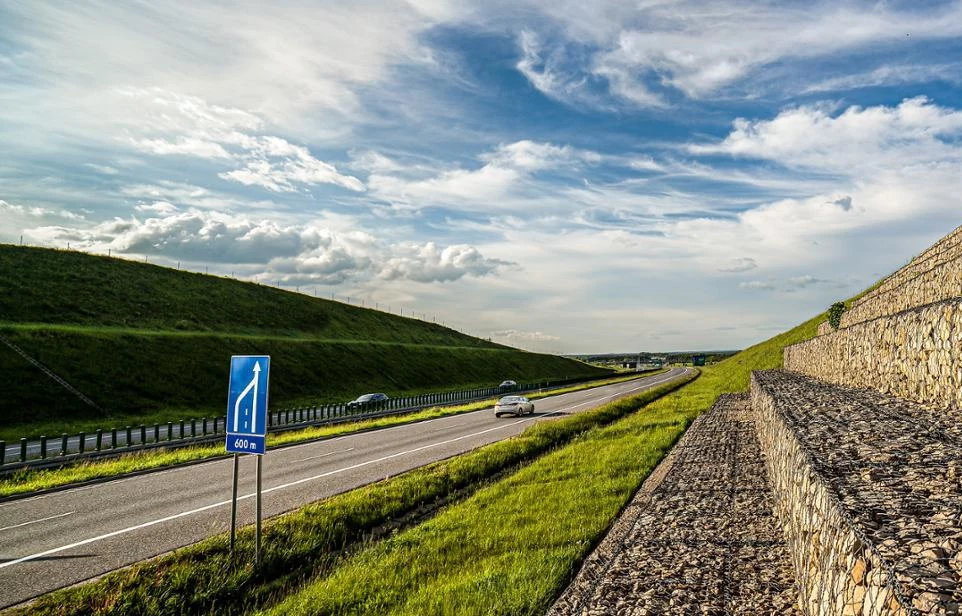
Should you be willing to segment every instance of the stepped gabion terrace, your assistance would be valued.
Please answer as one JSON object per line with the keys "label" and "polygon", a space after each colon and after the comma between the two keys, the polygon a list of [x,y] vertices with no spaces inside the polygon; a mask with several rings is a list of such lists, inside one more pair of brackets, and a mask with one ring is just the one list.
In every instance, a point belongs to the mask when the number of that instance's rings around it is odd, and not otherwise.
{"label": "stepped gabion terrace", "polygon": [[853,303],[836,329],[824,322],[813,339],[785,348],[783,370],[753,372],[750,395],[723,396],[699,419],[649,479],[550,613],[559,614],[672,614],[939,615],[962,614],[962,227],[958,228]]}

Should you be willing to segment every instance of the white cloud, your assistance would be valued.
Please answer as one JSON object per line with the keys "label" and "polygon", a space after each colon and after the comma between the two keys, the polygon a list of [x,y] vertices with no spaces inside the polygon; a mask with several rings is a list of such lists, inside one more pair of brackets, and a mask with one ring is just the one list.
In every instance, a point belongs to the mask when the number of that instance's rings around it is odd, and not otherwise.
{"label": "white cloud", "polygon": [[131,144],[140,150],[151,154],[162,155],[188,155],[200,158],[223,159],[229,159],[233,157],[220,144],[192,137],[179,137],[173,140],[159,139],[130,139]]}
{"label": "white cloud", "polygon": [[807,274],[806,275],[798,276],[790,278],[787,282],[790,287],[799,288],[803,288],[820,284],[834,284],[829,280],[820,278]]}
{"label": "white cloud", "polygon": [[560,146],[549,143],[543,143],[526,140],[522,140],[513,143],[499,145],[495,151],[481,156],[482,160],[493,166],[505,168],[511,168],[526,172],[532,172],[572,165],[576,166],[583,163],[599,163],[603,157],[595,152],[575,149],[568,145]]}
{"label": "white cloud", "polygon": [[95,171],[104,175],[116,175],[120,172],[115,168],[110,166],[87,163],[83,166],[85,166],[94,170]]}
{"label": "white cloud", "polygon": [[[752,78],[765,79],[765,68],[776,64],[783,67],[813,59],[904,43],[909,32],[913,42],[945,39],[962,35],[962,5],[955,3],[919,10],[902,10],[882,4],[871,5],[821,3],[802,6],[766,5],[762,11],[754,4],[735,0],[626,3],[616,0],[593,2],[589,11],[576,3],[535,0],[531,3],[548,19],[521,35],[518,69],[536,87],[552,97],[578,105],[583,81],[593,76],[607,79],[611,93],[638,106],[662,107],[668,104],[666,94],[674,89],[691,98],[703,99]],[[932,76],[882,70],[873,76],[878,83],[920,82]],[[564,48],[579,45],[594,50],[578,67],[568,68]],[[562,32],[564,36],[541,36],[541,32]],[[798,90],[795,80],[784,87]],[[518,7],[515,17],[530,9]],[[798,78],[810,78],[800,71]]]}
{"label": "white cloud", "polygon": [[494,340],[503,342],[509,345],[520,345],[532,342],[550,342],[562,339],[557,336],[546,334],[540,331],[522,331],[514,329],[506,329],[504,330],[490,331],[490,337]]}
{"label": "white cloud", "polygon": [[[32,240],[47,245],[62,246],[69,243],[76,249],[119,254],[142,254],[196,264],[228,264],[242,269],[255,277],[297,283],[339,284],[349,280],[377,277],[384,280],[402,280],[426,283],[456,281],[466,276],[485,277],[513,264],[505,261],[487,258],[474,246],[461,244],[441,247],[432,242],[421,244],[410,242],[391,243],[380,240],[367,231],[337,229],[324,223],[286,224],[229,213],[196,209],[181,211],[169,203],[157,202],[136,208],[147,218],[117,218],[94,225],[33,227],[24,233]],[[0,202],[0,208],[21,213],[28,209]],[[36,217],[46,213],[38,209]]]}
{"label": "white cloud", "polygon": [[915,164],[957,162],[962,161],[962,149],[950,141],[962,134],[962,111],[938,106],[923,96],[905,100],[896,107],[880,106],[864,108],[852,105],[840,113],[822,104],[797,107],[781,112],[772,120],[751,121],[741,118],[734,122],[732,131],[720,144],[698,144],[688,148],[695,154],[727,154],[774,160],[787,164],[851,173],[853,167],[859,168],[885,166],[891,168]]}
{"label": "white cloud", "polygon": [[520,32],[518,43],[521,53],[521,58],[516,65],[517,70],[528,79],[531,85],[548,97],[563,103],[582,105],[598,108],[610,108],[590,87],[587,75],[578,72],[584,67],[577,67],[577,59],[567,58],[563,47],[557,46],[551,50],[547,50],[536,32],[524,29]]}
{"label": "white cloud", "polygon": [[739,273],[749,271],[757,268],[758,264],[754,258],[746,257],[740,257],[733,260],[731,264],[727,267],[717,269],[721,272],[732,273]]}
{"label": "white cloud", "polygon": [[[91,10],[82,3],[59,6],[36,4],[8,7],[5,12],[6,36],[25,51],[22,63],[43,86],[57,88],[60,93],[101,92],[119,83],[187,92],[208,100],[227,101],[244,109],[256,109],[273,124],[344,131],[346,119],[354,119],[363,114],[357,90],[389,78],[392,67],[400,65],[431,66],[431,52],[419,41],[420,34],[441,21],[457,20],[465,11],[453,11],[447,2],[300,3],[277,6],[247,1],[228,9],[181,0],[151,4],[108,4]],[[144,36],[145,32],[163,32],[165,36]],[[83,94],[74,102],[92,103]],[[110,108],[104,119],[113,120]]]}
{"label": "white cloud", "polygon": [[867,72],[845,75],[831,78],[808,85],[801,92],[806,94],[826,92],[847,91],[862,88],[906,84],[915,84],[930,81],[943,81],[957,85],[962,82],[962,63],[943,63],[941,64],[906,64],[884,65]]}
{"label": "white cloud", "polygon": [[80,221],[85,219],[85,215],[63,209],[55,209],[36,206],[27,206],[10,203],[4,200],[0,200],[0,209],[6,216],[24,219],[33,219],[56,218],[74,221]]}
{"label": "white cloud", "polygon": [[[512,207],[512,197],[519,197],[523,188],[538,172],[557,169],[575,169],[600,162],[603,158],[596,152],[548,143],[521,140],[516,142],[501,145],[479,157],[484,164],[475,169],[433,170],[428,177],[409,178],[407,173],[374,172],[368,177],[368,186],[374,196],[393,203],[412,204],[419,206],[444,205],[453,209],[468,210],[482,209],[486,211],[500,206]],[[424,173],[423,167],[410,170]]]}
{"label": "white cloud", "polygon": [[436,282],[450,282],[467,275],[481,277],[492,274],[500,268],[511,264],[506,261],[485,258],[476,247],[464,245],[455,245],[441,248],[432,242],[422,244],[402,244],[394,247],[394,255],[384,264],[379,276],[387,280],[404,279],[425,283]]}
{"label": "white cloud", "polygon": [[740,282],[738,286],[742,289],[755,290],[774,290],[775,288],[774,284],[762,281],[754,280],[750,281]]}
{"label": "white cloud", "polygon": [[219,177],[248,186],[259,186],[273,192],[296,192],[300,186],[331,184],[356,192],[365,191],[363,183],[355,177],[339,173],[334,165],[315,158],[306,147],[294,144],[277,136],[249,134],[263,125],[255,114],[238,109],[213,105],[199,98],[161,90],[157,88],[143,89],[127,88],[122,94],[143,102],[146,120],[139,130],[165,133],[165,137],[129,138],[129,142],[141,151],[157,155],[183,155],[207,159],[233,161],[240,167],[219,173]]}

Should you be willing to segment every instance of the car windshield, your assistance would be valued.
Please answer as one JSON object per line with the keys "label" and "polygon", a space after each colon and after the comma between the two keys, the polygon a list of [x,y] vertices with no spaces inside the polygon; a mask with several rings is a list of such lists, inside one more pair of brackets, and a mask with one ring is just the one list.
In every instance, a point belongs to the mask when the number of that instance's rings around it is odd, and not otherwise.
{"label": "car windshield", "polygon": [[521,402],[523,398],[516,396],[508,396],[500,399],[498,404],[512,404]]}
{"label": "car windshield", "polygon": [[357,402],[368,402],[372,400],[376,397],[376,394],[366,394],[359,397],[354,401]]}

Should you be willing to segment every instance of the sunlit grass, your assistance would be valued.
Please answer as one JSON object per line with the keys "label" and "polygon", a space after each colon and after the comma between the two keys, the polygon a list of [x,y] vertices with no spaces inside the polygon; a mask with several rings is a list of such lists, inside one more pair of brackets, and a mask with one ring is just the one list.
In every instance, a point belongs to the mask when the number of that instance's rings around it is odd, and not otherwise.
{"label": "sunlit grass", "polygon": [[688,381],[695,376],[662,385],[637,395],[554,421],[535,424],[521,435],[482,447],[469,453],[315,503],[265,523],[263,566],[252,567],[253,538],[249,528],[239,533],[236,558],[229,557],[225,536],[218,536],[151,561],[110,574],[91,583],[51,593],[40,598],[23,613],[42,614],[120,614],[247,613],[298,587],[306,577],[326,571],[338,560],[340,551],[361,541],[366,533],[411,511],[446,498],[460,490],[470,490],[501,471],[513,469],[565,443],[596,426],[608,424]]}
{"label": "sunlit grass", "polygon": [[780,367],[783,347],[814,336],[821,316],[705,370],[700,379],[610,426],[591,430],[566,447],[542,457],[505,480],[485,488],[423,524],[363,549],[268,611],[272,614],[338,614],[443,615],[451,614],[504,615],[543,614],[573,576],[584,557],[656,465],[695,417],[709,408],[721,393],[745,390],[752,370]]}

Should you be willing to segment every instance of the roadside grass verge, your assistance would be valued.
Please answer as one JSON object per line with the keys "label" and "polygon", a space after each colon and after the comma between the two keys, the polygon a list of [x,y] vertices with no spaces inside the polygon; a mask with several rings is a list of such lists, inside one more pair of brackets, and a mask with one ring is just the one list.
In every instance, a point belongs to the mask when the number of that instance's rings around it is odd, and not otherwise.
{"label": "roadside grass verge", "polygon": [[268,610],[268,614],[507,615],[542,614],[573,577],[581,563],[653,469],[697,415],[709,408],[720,394],[746,389],[751,370],[780,367],[783,346],[814,336],[820,316],[707,369],[699,380],[612,424],[585,432],[569,445],[536,460],[508,478],[477,491],[473,496],[450,506],[429,521],[365,548],[337,563],[330,571]]}
{"label": "roadside grass verge", "polygon": [[[0,498],[44,490],[92,480],[118,476],[134,472],[170,467],[176,465],[224,456],[224,445],[220,443],[200,445],[171,449],[156,449],[129,453],[116,458],[76,462],[57,468],[32,470],[26,469],[0,478]],[[268,434],[268,447],[274,447],[338,436],[364,431],[406,424],[479,410],[492,406],[496,398],[492,398],[464,405],[435,407],[413,412],[360,421],[330,425],[314,426],[302,429]],[[631,375],[539,393],[524,394],[534,399],[574,392],[627,381],[642,377]],[[659,374],[663,371],[646,373],[643,377]]]}
{"label": "roadside grass verge", "polygon": [[167,614],[200,613],[241,614],[261,608],[276,597],[297,587],[312,574],[322,574],[347,550],[364,540],[365,535],[420,508],[428,508],[461,490],[470,490],[494,475],[518,467],[600,425],[608,424],[696,378],[694,373],[675,381],[595,409],[553,421],[536,424],[520,435],[432,465],[315,503],[265,522],[263,534],[263,565],[253,568],[253,531],[249,527],[239,531],[235,558],[229,556],[226,536],[222,535],[104,576],[94,582],[49,593],[14,614]]}

